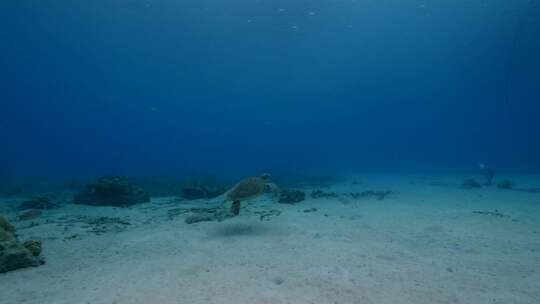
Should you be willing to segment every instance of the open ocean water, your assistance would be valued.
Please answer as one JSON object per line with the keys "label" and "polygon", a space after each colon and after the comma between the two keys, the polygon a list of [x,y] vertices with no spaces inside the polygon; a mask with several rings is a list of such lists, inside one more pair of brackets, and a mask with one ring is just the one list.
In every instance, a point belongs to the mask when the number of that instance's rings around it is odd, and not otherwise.
{"label": "open ocean water", "polygon": [[274,303],[354,303],[540,303],[540,2],[536,0],[274,0],[188,1],[154,0],[47,1],[25,0],[0,2],[0,303]]}

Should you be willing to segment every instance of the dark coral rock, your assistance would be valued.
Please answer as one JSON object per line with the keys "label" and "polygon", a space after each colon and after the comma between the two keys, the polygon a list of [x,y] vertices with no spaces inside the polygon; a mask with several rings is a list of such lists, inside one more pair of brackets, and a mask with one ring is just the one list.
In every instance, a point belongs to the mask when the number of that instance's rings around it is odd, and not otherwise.
{"label": "dark coral rock", "polygon": [[41,253],[42,252],[42,248],[41,241],[35,240],[27,240],[22,244],[26,249],[30,251],[30,252],[34,257],[38,257]]}
{"label": "dark coral rock", "polygon": [[23,244],[19,243],[15,235],[15,230],[6,219],[0,216],[0,273],[1,273],[27,267],[38,266],[44,263],[44,260],[40,257],[41,249],[41,243],[38,241],[28,241]]}
{"label": "dark coral rock", "polygon": [[286,190],[286,189],[281,191],[279,197],[278,201],[279,203],[290,204],[295,204],[305,200],[306,195],[305,192],[298,190]]}
{"label": "dark coral rock", "polygon": [[474,179],[470,178],[471,179],[467,179],[462,183],[461,187],[465,189],[471,189],[480,188],[482,187],[480,183]]}
{"label": "dark coral rock", "polygon": [[59,205],[53,202],[50,198],[43,196],[38,196],[22,203],[18,206],[18,209],[21,210],[35,209],[44,210],[54,209],[59,207]]}
{"label": "dark coral rock", "polygon": [[0,273],[1,273],[28,267],[35,267],[43,264],[44,262],[42,258],[36,257],[27,249],[19,245],[9,247],[2,250],[0,248]]}
{"label": "dark coral rock", "polygon": [[74,196],[74,203],[96,206],[113,206],[124,207],[140,203],[150,202],[150,197],[143,190],[131,183],[129,179],[125,177],[115,176],[117,177],[103,177],[92,183],[87,185],[86,189],[82,191]]}
{"label": "dark coral rock", "polygon": [[9,223],[7,219],[2,216],[0,216],[0,231],[3,230],[6,232],[10,233],[14,233],[15,231],[15,227]]}

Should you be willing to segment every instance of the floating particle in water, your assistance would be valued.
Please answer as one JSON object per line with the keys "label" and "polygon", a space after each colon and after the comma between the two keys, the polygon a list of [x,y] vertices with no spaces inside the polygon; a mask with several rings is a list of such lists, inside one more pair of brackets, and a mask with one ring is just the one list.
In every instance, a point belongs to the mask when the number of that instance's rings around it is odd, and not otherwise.
{"label": "floating particle in water", "polygon": [[307,13],[309,14],[308,15],[312,16],[316,15],[316,12],[312,11],[311,11]]}

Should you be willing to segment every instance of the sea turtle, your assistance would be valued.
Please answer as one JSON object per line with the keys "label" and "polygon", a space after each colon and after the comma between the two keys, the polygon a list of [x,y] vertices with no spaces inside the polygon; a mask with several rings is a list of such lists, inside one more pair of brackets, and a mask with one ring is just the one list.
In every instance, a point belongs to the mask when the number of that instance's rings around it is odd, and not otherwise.
{"label": "sea turtle", "polygon": [[250,177],[243,179],[228,191],[224,194],[227,201],[232,201],[231,211],[235,216],[239,214],[241,201],[244,201],[255,197],[265,193],[266,186],[268,182],[270,175],[268,174],[264,174],[257,177]]}

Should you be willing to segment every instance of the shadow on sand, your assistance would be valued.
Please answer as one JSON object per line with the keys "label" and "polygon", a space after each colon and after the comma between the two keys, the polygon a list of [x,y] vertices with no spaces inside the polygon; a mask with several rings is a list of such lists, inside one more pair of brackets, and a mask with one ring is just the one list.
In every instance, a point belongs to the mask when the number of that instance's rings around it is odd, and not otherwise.
{"label": "shadow on sand", "polygon": [[266,226],[255,223],[222,223],[208,233],[209,237],[214,238],[230,237],[245,236],[264,236],[268,235],[273,234],[271,227]]}

